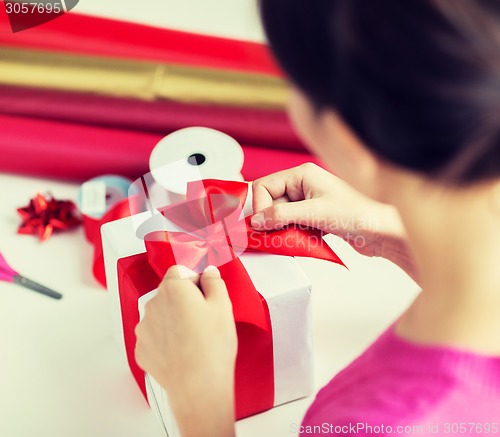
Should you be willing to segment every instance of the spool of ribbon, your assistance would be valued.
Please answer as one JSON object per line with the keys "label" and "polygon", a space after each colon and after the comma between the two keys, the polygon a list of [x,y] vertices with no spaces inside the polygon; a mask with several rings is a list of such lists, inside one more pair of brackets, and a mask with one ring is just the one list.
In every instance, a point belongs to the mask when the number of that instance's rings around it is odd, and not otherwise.
{"label": "spool of ribbon", "polygon": [[195,126],[178,130],[164,137],[154,148],[151,153],[149,163],[152,178],[156,183],[148,184],[153,196],[162,198],[162,206],[183,201],[186,197],[186,189],[188,182],[205,179],[235,180],[243,181],[241,173],[244,160],[243,150],[238,142],[230,136],[217,130],[204,127]]}
{"label": "spool of ribbon", "polygon": [[86,182],[82,185],[78,194],[77,204],[82,216],[86,239],[94,246],[93,263],[93,274],[97,281],[104,287],[106,287],[106,279],[102,246],[102,241],[100,229],[102,225],[108,222],[120,219],[131,215],[131,205],[133,205],[134,212],[140,211],[141,205],[134,205],[133,190],[131,191],[132,197],[129,199],[129,187],[132,185],[130,180],[121,176],[113,175],[106,175],[94,178]]}

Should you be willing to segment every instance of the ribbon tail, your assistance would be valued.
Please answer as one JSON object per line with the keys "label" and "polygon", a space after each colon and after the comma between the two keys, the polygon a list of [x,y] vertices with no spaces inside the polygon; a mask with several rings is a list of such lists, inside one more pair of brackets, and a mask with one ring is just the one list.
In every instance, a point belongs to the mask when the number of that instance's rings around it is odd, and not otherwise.
{"label": "ribbon tail", "polygon": [[101,232],[101,226],[106,223],[130,216],[130,210],[129,199],[124,199],[112,208],[100,219],[95,219],[90,217],[84,216],[84,227],[87,240],[94,246],[93,265],[93,272],[94,276],[101,285],[106,289],[106,279],[104,259]]}
{"label": "ribbon tail", "polygon": [[303,229],[296,226],[289,226],[280,230],[272,231],[257,231],[250,227],[250,218],[246,218],[248,237],[248,250],[263,252],[270,254],[289,256],[310,257],[324,260],[336,263],[345,267],[345,265],[338,256],[323,239],[324,233],[316,229],[309,228]]}
{"label": "ribbon tail", "polygon": [[275,389],[274,384],[274,361],[273,334],[269,307],[266,301],[256,289],[244,266],[239,259],[235,260],[220,267],[221,276],[225,281],[232,304],[238,337],[238,350],[235,373],[236,415],[238,419],[272,408],[274,404]]}

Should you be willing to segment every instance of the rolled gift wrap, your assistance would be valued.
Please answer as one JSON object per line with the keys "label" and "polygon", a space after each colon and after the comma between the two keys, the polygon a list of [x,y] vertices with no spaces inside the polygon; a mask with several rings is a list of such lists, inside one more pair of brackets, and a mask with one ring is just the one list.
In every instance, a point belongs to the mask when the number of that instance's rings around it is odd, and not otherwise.
{"label": "rolled gift wrap", "polygon": [[254,72],[280,76],[280,71],[265,44],[204,35],[149,26],[128,22],[78,14],[72,12],[41,26],[33,28],[26,32],[12,33],[6,14],[0,14],[0,45],[20,48],[48,50],[65,53],[102,56],[108,58],[115,58],[173,63],[185,65],[212,67],[236,71]]}
{"label": "rolled gift wrap", "polygon": [[[81,182],[103,174],[119,174],[134,180],[149,172],[148,162],[150,154],[155,145],[162,139],[162,135],[126,130],[113,129],[29,118],[0,115],[0,155],[0,171],[19,173],[37,176],[70,180]],[[308,153],[304,153],[254,147],[242,145],[245,156],[242,174],[246,180],[252,180],[274,172],[296,166],[309,161],[321,163]]]}
{"label": "rolled gift wrap", "polygon": [[0,115],[0,152],[2,156],[0,163],[0,170],[39,176],[77,181],[81,182],[105,174],[117,174],[134,179],[148,171],[148,159],[152,148],[163,136],[127,130],[111,129],[30,118]]}
{"label": "rolled gift wrap", "polygon": [[229,106],[185,103],[168,100],[145,101],[141,99],[107,96],[85,93],[38,88],[0,85],[0,114],[31,117],[112,128],[123,129],[166,135],[174,131],[191,126],[204,126],[221,131],[233,137],[241,144],[261,147],[300,151],[305,151],[304,146],[292,129],[289,119],[283,110],[269,110]]}
{"label": "rolled gift wrap", "polygon": [[42,51],[5,48],[0,46],[0,83],[8,85],[24,86],[62,90],[95,93],[103,95],[140,98],[145,100],[166,99],[185,102],[205,103],[257,108],[284,109],[288,97],[288,89],[283,79],[260,74],[228,71],[208,68],[198,68],[169,64],[146,62],[137,62],[86,56],[80,56]]}

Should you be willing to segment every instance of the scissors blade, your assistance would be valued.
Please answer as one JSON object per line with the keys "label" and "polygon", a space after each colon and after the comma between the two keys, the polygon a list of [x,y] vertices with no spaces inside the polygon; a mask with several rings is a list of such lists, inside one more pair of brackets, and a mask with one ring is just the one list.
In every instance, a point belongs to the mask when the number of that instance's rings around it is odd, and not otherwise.
{"label": "scissors blade", "polygon": [[34,291],[55,299],[61,299],[63,296],[59,293],[38,283],[18,274],[18,275],[14,276],[13,281],[17,284]]}

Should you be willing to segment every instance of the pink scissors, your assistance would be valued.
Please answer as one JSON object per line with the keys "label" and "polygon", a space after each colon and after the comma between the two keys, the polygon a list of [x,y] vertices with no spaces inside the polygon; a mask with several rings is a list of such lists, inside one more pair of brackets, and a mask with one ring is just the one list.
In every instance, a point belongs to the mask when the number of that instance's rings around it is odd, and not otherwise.
{"label": "pink scissors", "polygon": [[55,299],[62,299],[62,294],[59,293],[36,282],[29,279],[23,276],[10,267],[0,252],[0,281],[15,283],[29,289]]}

